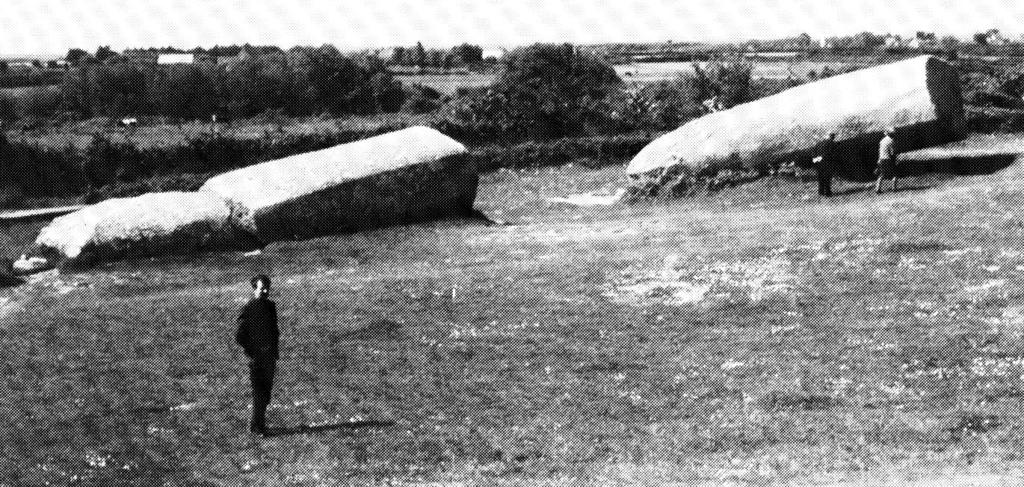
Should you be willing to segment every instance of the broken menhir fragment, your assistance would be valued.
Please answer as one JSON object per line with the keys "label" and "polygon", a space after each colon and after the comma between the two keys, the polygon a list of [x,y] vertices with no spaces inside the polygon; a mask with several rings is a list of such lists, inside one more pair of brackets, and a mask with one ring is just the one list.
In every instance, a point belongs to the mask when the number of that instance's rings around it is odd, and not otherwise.
{"label": "broken menhir fragment", "polygon": [[433,129],[425,127],[412,127],[376,137],[263,163],[222,174],[208,180],[201,189],[219,194],[249,211],[243,218],[246,224],[262,241],[303,238],[369,229],[400,223],[420,221],[448,216],[468,217],[472,214],[479,177],[463,145]]}
{"label": "broken menhir fragment", "polygon": [[209,179],[198,192],[166,192],[104,201],[55,219],[41,231],[32,247],[12,266],[18,273],[32,273],[58,266],[84,264],[130,257],[191,253],[217,249],[252,250],[275,240],[303,238],[375,228],[383,226],[450,216],[471,217],[479,178],[462,144],[427,127],[414,127],[384,135],[243,168]]}
{"label": "broken menhir fragment", "polygon": [[258,244],[247,230],[236,225],[232,204],[214,193],[200,191],[151,193],[131,198],[118,198],[107,200],[57,218],[41,230],[33,246],[13,265],[18,273],[30,273],[66,264],[89,264],[97,261],[165,254],[186,254],[203,250],[253,247]]}
{"label": "broken menhir fragment", "polygon": [[678,193],[702,178],[710,178],[723,171],[747,171],[768,172],[771,168],[790,161],[811,160],[816,146],[830,133],[837,133],[839,159],[835,172],[856,178],[869,178],[877,158],[877,144],[885,127],[895,127],[897,148],[901,152],[946,142],[962,137],[965,130],[962,96],[956,67],[932,56],[922,56],[894,63],[868,68],[795,87],[774,95],[695,119],[653,141],[633,158],[627,168],[632,195],[651,196]]}

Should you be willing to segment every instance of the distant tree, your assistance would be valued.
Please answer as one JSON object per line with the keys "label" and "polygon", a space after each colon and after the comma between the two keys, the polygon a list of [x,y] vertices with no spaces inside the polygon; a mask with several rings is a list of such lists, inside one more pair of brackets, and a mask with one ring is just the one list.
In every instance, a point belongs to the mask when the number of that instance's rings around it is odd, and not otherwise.
{"label": "distant tree", "polygon": [[102,63],[113,57],[117,56],[117,53],[110,48],[110,46],[99,46],[94,56],[96,60]]}
{"label": "distant tree", "polygon": [[301,48],[291,52],[291,63],[295,72],[295,85],[302,101],[297,108],[306,111],[320,110],[335,114],[354,113],[372,113],[375,109],[377,102],[369,82],[371,75],[368,70],[350,58],[343,55],[334,46],[326,45],[316,48]]}
{"label": "distant tree", "polygon": [[51,60],[46,63],[47,68],[50,69],[55,69],[59,68],[57,61],[53,60]]}
{"label": "distant tree", "polygon": [[974,34],[973,37],[974,42],[979,45],[988,45],[989,36],[988,32],[980,32]]}
{"label": "distant tree", "polygon": [[508,109],[513,112],[512,118],[522,120],[529,125],[525,129],[536,137],[557,137],[596,130],[607,113],[603,104],[607,102],[610,95],[621,87],[621,81],[610,64],[605,60],[583,51],[570,44],[536,44],[527,47],[516,49],[503,59],[500,73],[494,87],[509,104]]}
{"label": "distant tree", "polygon": [[426,52],[421,42],[417,42],[417,43],[412,53],[412,65],[419,66],[423,66],[426,64],[427,58]]}
{"label": "distant tree", "polygon": [[373,75],[380,72],[387,72],[387,66],[385,61],[375,56],[370,55],[362,57],[361,61],[363,66],[369,75]]}
{"label": "distant tree", "polygon": [[146,89],[146,105],[158,114],[181,119],[204,119],[215,113],[218,104],[217,95],[217,73],[214,67],[194,64],[164,66],[147,72]]}
{"label": "distant tree", "polygon": [[32,66],[37,69],[42,69],[44,66],[42,62],[40,60],[36,59],[32,61]]}
{"label": "distant tree", "polygon": [[419,84],[412,84],[406,91],[405,100],[401,109],[403,112],[420,114],[432,112],[438,109],[441,105],[441,94],[435,89]]}
{"label": "distant tree", "polygon": [[727,108],[750,101],[752,97],[751,86],[753,66],[750,62],[738,57],[733,58],[717,59],[709,63],[704,71],[723,107]]}
{"label": "distant tree", "polygon": [[90,56],[88,52],[82,49],[78,48],[71,48],[65,56],[65,60],[70,64],[76,67],[85,57]]}
{"label": "distant tree", "polygon": [[279,109],[286,107],[294,107],[294,71],[283,54],[266,54],[236,61],[222,76],[219,88],[222,98],[221,102],[230,115],[237,117],[246,117],[262,113],[268,110]]}
{"label": "distant tree", "polygon": [[807,49],[812,46],[813,40],[810,35],[806,33],[803,33],[796,37],[796,47],[799,49]]}
{"label": "distant tree", "polygon": [[9,68],[8,62],[4,61],[0,61],[0,73],[4,73],[8,72]]}
{"label": "distant tree", "polygon": [[128,64],[119,64],[110,66],[99,65],[86,68],[89,72],[90,85],[88,95],[90,99],[90,105],[94,107],[99,115],[122,116],[140,113],[145,108],[145,78],[143,72],[137,66]]}
{"label": "distant tree", "polygon": [[465,43],[454,47],[451,51],[451,55],[454,57],[454,61],[461,64],[471,65],[481,63],[483,60],[483,49],[479,46]]}
{"label": "distant tree", "polygon": [[405,96],[401,83],[394,79],[393,75],[385,71],[380,71],[373,75],[369,82],[371,87],[375,104],[375,111],[380,112],[396,112],[400,110],[404,102]]}
{"label": "distant tree", "polygon": [[445,56],[441,51],[435,50],[431,50],[427,52],[427,60],[425,64],[432,67],[439,67],[443,64],[443,60]]}
{"label": "distant tree", "polygon": [[390,60],[392,65],[401,65],[405,63],[406,55],[406,48],[400,46],[393,49]]}

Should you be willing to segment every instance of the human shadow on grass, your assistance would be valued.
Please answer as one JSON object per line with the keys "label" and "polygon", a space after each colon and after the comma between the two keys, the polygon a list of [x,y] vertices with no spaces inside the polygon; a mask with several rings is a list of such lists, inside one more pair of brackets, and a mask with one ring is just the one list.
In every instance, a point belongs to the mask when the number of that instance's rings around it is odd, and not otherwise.
{"label": "human shadow on grass", "polygon": [[318,425],[302,425],[293,427],[277,428],[268,428],[266,436],[271,437],[305,434],[312,434],[336,430],[354,431],[358,430],[376,428],[386,428],[394,425],[395,421],[370,420]]}

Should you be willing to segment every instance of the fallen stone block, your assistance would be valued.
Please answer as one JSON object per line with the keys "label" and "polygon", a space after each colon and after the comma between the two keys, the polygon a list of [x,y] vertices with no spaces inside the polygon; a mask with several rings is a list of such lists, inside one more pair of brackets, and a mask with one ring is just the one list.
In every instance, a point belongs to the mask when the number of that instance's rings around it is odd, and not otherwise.
{"label": "fallen stone block", "polygon": [[674,191],[703,177],[711,176],[723,170],[756,170],[765,172],[788,161],[811,157],[813,149],[830,133],[836,133],[842,159],[836,172],[862,178],[871,173],[877,160],[877,145],[886,126],[896,128],[895,140],[899,151],[910,150],[955,140],[963,135],[965,130],[963,103],[957,71],[952,65],[931,56],[921,56],[895,63],[869,68],[795,87],[778,94],[695,119],[653,141],[636,155],[627,166],[632,194],[661,195],[667,189]]}
{"label": "fallen stone block", "polygon": [[306,238],[450,216],[471,216],[478,183],[477,171],[465,155],[466,147],[432,128],[413,127],[372,138],[263,163],[222,174],[208,180],[200,189],[221,195],[249,213],[241,216],[245,224],[264,242],[286,239]]}
{"label": "fallen stone block", "polygon": [[41,230],[33,247],[13,265],[17,273],[31,273],[70,263],[88,264],[97,261],[166,254],[185,254],[210,249],[251,248],[258,243],[247,229],[239,225],[235,214],[239,209],[215,193],[201,191],[153,193],[131,198],[110,199],[57,218]]}
{"label": "fallen stone block", "polygon": [[479,178],[463,145],[427,127],[415,127],[372,138],[251,166],[210,178],[198,192],[166,192],[104,201],[60,217],[42,229],[32,247],[12,267],[21,275],[67,265],[87,265],[99,261],[166,254],[187,254],[207,250],[252,250],[275,240],[305,238],[450,216],[471,217]]}

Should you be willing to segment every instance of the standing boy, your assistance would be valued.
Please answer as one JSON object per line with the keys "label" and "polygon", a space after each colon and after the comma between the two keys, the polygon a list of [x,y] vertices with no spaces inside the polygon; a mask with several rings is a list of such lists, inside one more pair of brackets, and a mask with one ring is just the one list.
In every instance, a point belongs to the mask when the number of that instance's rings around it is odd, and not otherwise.
{"label": "standing boy", "polygon": [[249,365],[252,390],[253,409],[250,431],[264,437],[268,436],[266,425],[266,410],[270,400],[278,353],[279,331],[277,325],[276,303],[268,299],[271,281],[269,277],[261,274],[253,277],[251,281],[254,297],[243,308],[237,320],[236,342],[241,346],[250,360]]}

